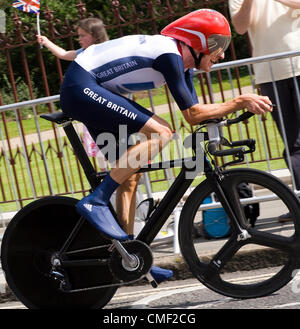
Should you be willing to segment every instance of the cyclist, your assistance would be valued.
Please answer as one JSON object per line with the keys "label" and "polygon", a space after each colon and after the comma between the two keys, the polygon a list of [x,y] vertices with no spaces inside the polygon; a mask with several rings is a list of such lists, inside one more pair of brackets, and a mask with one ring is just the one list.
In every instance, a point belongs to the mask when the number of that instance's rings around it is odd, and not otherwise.
{"label": "cyclist", "polygon": [[[95,140],[104,132],[110,132],[119,138],[119,125],[126,125],[128,136],[138,132],[147,137],[135,145],[129,146],[123,153],[119,152],[115,165],[99,186],[89,195],[77,203],[77,211],[103,234],[111,239],[126,240],[131,232],[125,232],[118,224],[108,208],[109,199],[114,191],[160,151],[172,138],[171,128],[166,121],[124,96],[128,93],[158,87],[166,82],[186,121],[193,126],[205,120],[222,117],[243,108],[257,114],[263,114],[267,111],[272,111],[271,101],[266,97],[253,94],[245,94],[220,104],[199,104],[192,80],[192,68],[197,68],[208,72],[213,64],[222,59],[231,39],[229,23],[223,15],[216,11],[208,9],[201,9],[188,14],[168,25],[161,31],[161,35],[132,35],[90,46],[73,61],[66,72],[61,91],[61,108],[67,115],[84,123]],[[120,152],[123,145],[117,142]],[[133,160],[139,158],[138,166]],[[167,277],[171,272],[165,272]]]}

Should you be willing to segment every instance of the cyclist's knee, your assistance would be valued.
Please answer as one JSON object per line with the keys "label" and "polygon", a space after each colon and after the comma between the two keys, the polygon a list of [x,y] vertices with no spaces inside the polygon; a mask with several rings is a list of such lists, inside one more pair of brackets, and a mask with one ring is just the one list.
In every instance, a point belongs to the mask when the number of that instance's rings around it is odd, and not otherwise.
{"label": "cyclist's knee", "polygon": [[159,125],[158,127],[160,135],[161,133],[165,139],[169,139],[169,141],[172,137],[172,129],[169,123],[163,119],[157,116],[154,117],[156,118],[154,118]]}
{"label": "cyclist's knee", "polygon": [[170,141],[172,139],[173,133],[170,126],[164,126],[163,129],[163,131],[161,132],[163,136],[163,137],[166,141]]}
{"label": "cyclist's knee", "polygon": [[150,118],[143,128],[139,131],[142,133],[146,134],[147,138],[150,139],[161,139],[164,141],[170,141],[172,138],[172,130],[168,122],[161,118],[155,115],[151,118]]}
{"label": "cyclist's knee", "polygon": [[151,138],[153,138],[156,134],[157,138],[157,139],[162,140],[163,144],[167,143],[168,142],[172,139],[172,134],[173,136],[172,130],[168,122],[160,118],[158,119],[161,119],[156,121],[157,123],[153,129],[153,133],[151,134]]}
{"label": "cyclist's knee", "polygon": [[171,140],[173,135],[171,129],[167,128],[169,127],[162,126],[159,130],[152,134],[150,138],[152,143],[154,143],[159,146],[160,149],[164,148]]}

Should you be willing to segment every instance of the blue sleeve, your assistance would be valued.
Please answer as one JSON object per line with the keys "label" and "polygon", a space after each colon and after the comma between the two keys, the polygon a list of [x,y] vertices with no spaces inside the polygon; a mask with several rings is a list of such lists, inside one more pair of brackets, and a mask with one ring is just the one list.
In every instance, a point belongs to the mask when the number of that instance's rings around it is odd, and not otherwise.
{"label": "blue sleeve", "polygon": [[193,69],[190,69],[185,72],[185,80],[190,91],[192,95],[192,98],[196,105],[199,101],[198,100],[198,97],[195,88],[194,89],[193,78],[194,76]]}
{"label": "blue sleeve", "polygon": [[81,49],[76,50],[76,57],[85,50],[83,48],[79,48]]}
{"label": "blue sleeve", "polygon": [[185,73],[182,59],[179,55],[168,53],[160,56],[154,61],[153,66],[154,69],[162,73],[171,92],[180,110],[184,110],[198,103],[198,99],[192,82],[192,78],[190,70]]}

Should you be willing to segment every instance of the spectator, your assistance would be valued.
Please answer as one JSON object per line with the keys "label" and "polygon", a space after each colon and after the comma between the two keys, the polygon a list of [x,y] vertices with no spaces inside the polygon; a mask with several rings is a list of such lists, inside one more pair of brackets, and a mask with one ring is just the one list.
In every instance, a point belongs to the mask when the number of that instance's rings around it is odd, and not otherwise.
{"label": "spectator", "polygon": [[[41,35],[37,35],[37,41],[42,45],[52,52],[52,54],[59,58],[64,60],[73,61],[76,57],[78,55],[91,45],[103,42],[109,40],[108,36],[105,29],[103,21],[97,18],[88,18],[80,21],[76,27],[77,32],[79,41],[81,48],[77,50],[66,50],[60,47],[51,41],[45,36]],[[87,128],[83,124],[83,140],[86,151],[89,156],[97,157],[101,170],[107,169],[107,166],[99,149],[88,132]]]}
{"label": "spectator", "polygon": [[[55,44],[46,37],[47,36],[37,35],[37,41],[48,49],[57,57],[64,60],[72,61],[82,52],[87,48],[93,44],[101,43],[110,39],[108,37],[103,23],[101,19],[95,18],[88,18],[80,21],[76,27],[77,32],[79,41],[81,48],[77,50],[66,50],[62,48]],[[83,125],[83,140],[86,151],[89,156],[97,157],[101,170],[107,170],[107,165],[103,156],[96,144],[93,140],[88,131],[85,125]]]}
{"label": "spectator", "polygon": [[[253,57],[283,52],[294,51],[300,50],[299,26],[300,10],[300,1],[294,0],[229,0],[229,7],[233,25],[238,34],[244,34],[248,31],[253,50]],[[272,61],[272,67],[281,109],[288,147],[291,158],[292,169],[295,179],[296,189],[300,191],[300,105],[297,99],[296,94],[297,84],[300,89],[300,57],[293,57],[293,68],[289,58]],[[272,103],[276,104],[276,100],[269,65],[265,62],[254,65],[254,69],[256,84],[260,85],[261,94],[267,96],[271,99]],[[281,136],[283,136],[278,109],[278,103],[272,113],[273,118],[275,121]],[[278,222],[286,222],[291,220],[291,214],[287,213],[278,217]],[[288,166],[286,149],[283,153],[286,162]],[[297,80],[293,80],[293,69]]]}
{"label": "spectator", "polygon": [[87,48],[93,44],[101,43],[109,39],[107,34],[103,23],[101,19],[95,18],[88,18],[80,21],[76,27],[79,43],[81,48],[77,50],[66,50],[62,48],[55,44],[46,37],[47,36],[37,35],[37,40],[39,43],[47,48],[57,57],[64,60],[73,61],[76,57],[78,55]]}

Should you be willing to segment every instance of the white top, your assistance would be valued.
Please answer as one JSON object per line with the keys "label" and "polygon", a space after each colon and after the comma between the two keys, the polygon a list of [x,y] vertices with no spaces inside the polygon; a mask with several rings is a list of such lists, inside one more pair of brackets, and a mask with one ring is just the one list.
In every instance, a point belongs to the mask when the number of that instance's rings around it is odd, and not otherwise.
{"label": "white top", "polygon": [[153,69],[153,63],[159,56],[169,52],[180,56],[176,43],[173,39],[163,36],[157,35],[153,36],[139,35],[132,35],[108,41],[104,43],[92,45],[76,57],[75,61],[84,69],[93,75],[97,81],[104,87],[114,92],[124,94],[138,90],[142,90],[159,87],[165,83],[165,79],[162,73]]}
{"label": "white top", "polygon": [[[248,30],[253,49],[253,57],[290,51],[296,51],[300,50],[300,9],[294,9],[273,0],[253,0],[255,8],[255,13],[254,18]],[[275,80],[282,80],[293,76],[293,71],[289,58],[272,61],[272,68]],[[270,70],[268,62],[254,64],[256,83],[262,83],[272,81]],[[238,12],[244,0],[229,0],[229,6],[231,17]],[[293,63],[295,75],[300,75],[300,56],[293,57]]]}

